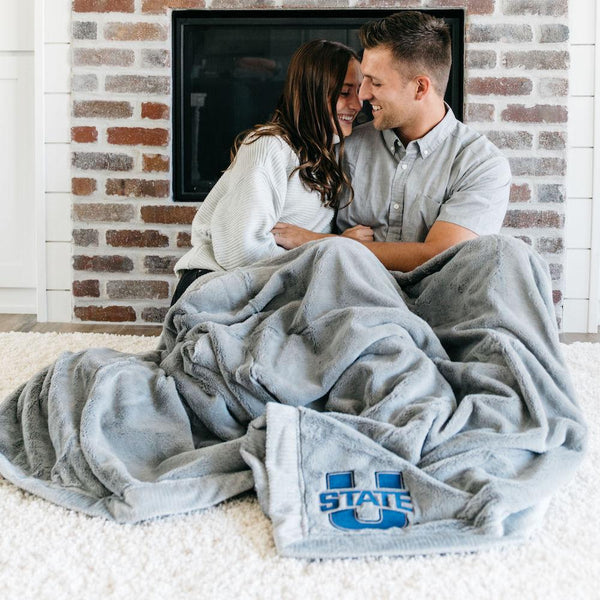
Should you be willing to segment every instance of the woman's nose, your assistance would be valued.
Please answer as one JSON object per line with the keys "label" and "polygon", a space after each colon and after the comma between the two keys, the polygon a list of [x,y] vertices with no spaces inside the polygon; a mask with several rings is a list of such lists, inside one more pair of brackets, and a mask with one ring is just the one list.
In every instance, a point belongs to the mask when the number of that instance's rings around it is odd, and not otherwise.
{"label": "woman's nose", "polygon": [[351,101],[352,103],[351,107],[354,109],[358,111],[362,109],[362,101],[359,97],[358,93],[352,95]]}

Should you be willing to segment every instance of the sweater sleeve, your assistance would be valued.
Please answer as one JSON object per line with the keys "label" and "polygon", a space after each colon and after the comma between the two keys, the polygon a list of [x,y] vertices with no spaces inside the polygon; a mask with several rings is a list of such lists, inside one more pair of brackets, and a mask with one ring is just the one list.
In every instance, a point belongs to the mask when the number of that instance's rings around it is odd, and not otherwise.
{"label": "sweater sleeve", "polygon": [[244,266],[285,252],[283,248],[276,245],[271,230],[280,217],[285,200],[288,181],[287,167],[290,149],[280,140],[272,136],[265,136],[250,144],[242,145],[230,170],[230,185],[227,193],[219,202],[213,213],[210,225],[214,255],[218,263],[227,270],[240,266]]}

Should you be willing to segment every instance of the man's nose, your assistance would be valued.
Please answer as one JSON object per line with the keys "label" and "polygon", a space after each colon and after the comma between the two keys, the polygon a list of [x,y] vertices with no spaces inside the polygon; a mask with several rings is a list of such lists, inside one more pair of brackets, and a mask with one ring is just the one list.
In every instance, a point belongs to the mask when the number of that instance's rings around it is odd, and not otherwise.
{"label": "man's nose", "polygon": [[365,101],[372,97],[370,87],[366,79],[363,79],[358,92],[358,97],[361,102]]}

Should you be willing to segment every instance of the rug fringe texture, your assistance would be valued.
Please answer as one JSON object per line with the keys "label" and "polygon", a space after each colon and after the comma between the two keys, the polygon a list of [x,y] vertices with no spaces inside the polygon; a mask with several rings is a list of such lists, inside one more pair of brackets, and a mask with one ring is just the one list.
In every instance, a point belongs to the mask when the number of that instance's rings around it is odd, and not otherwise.
{"label": "rug fringe texture", "polygon": [[[372,598],[448,599],[511,598],[555,600],[600,598],[598,586],[600,523],[597,512],[600,501],[600,344],[578,343],[562,346],[590,430],[588,454],[572,482],[554,496],[543,526],[526,544],[476,553],[404,558],[376,558],[311,561],[280,558],[275,551],[270,522],[262,513],[253,494],[193,514],[151,521],[138,525],[122,525],[63,509],[29,494],[0,479],[0,512],[3,530],[0,539],[0,599],[120,598],[227,599],[267,599]],[[0,394],[2,398],[43,367],[55,360],[62,351],[103,346],[126,352],[143,352],[155,348],[157,338],[103,334],[15,333],[0,333],[2,364]]]}

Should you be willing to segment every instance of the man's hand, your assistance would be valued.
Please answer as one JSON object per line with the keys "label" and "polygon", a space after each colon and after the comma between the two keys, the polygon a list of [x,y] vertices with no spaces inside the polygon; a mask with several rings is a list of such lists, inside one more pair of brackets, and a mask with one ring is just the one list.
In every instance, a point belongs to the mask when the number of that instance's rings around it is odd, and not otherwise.
{"label": "man's hand", "polygon": [[373,242],[374,236],[372,228],[367,226],[361,225],[357,225],[347,229],[341,234],[342,237],[346,237],[361,242]]}
{"label": "man's hand", "polygon": [[271,231],[274,236],[276,244],[286,249],[292,249],[314,240],[329,237],[327,234],[320,234],[288,223],[278,222]]}

